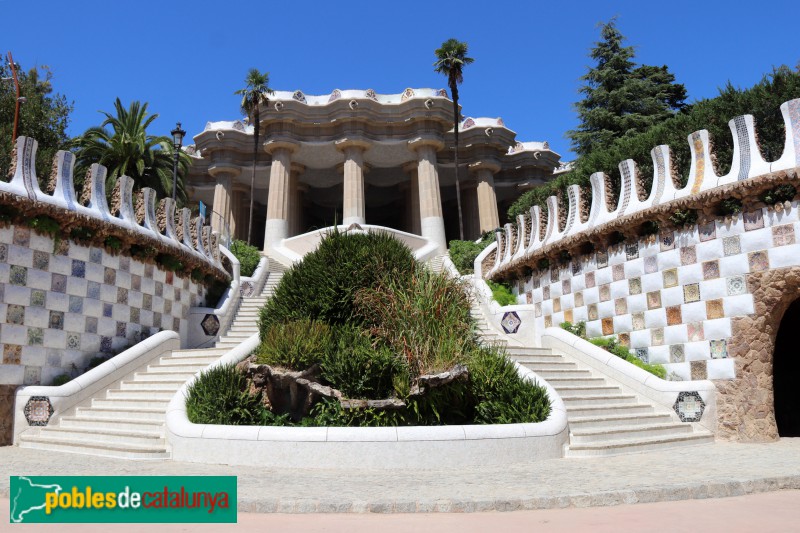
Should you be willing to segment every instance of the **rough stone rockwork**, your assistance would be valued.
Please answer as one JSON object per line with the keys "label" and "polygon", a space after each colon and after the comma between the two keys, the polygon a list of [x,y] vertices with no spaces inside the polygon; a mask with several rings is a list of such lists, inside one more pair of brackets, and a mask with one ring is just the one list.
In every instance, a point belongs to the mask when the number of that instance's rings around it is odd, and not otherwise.
{"label": "rough stone rockwork", "polygon": [[736,359],[736,376],[734,380],[714,381],[719,393],[717,401],[718,417],[718,427],[717,438],[750,442],[778,440],[778,433],[774,412],[773,373],[773,358],[776,336],[785,311],[800,293],[800,267],[791,267],[749,274],[747,280],[749,292],[753,294],[756,312],[750,316],[738,317],[733,320],[733,336],[728,345],[729,355]]}

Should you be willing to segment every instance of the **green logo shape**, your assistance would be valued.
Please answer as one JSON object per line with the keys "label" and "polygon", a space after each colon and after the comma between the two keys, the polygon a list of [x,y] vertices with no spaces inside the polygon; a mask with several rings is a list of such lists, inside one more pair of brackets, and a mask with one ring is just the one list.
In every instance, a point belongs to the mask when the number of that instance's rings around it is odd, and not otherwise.
{"label": "green logo shape", "polygon": [[237,478],[232,476],[10,476],[10,523],[237,523]]}

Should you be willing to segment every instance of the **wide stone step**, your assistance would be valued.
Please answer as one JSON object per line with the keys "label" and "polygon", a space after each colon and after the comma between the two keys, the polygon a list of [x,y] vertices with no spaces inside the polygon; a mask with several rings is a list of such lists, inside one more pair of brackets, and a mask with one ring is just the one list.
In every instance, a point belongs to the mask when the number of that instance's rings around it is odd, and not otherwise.
{"label": "wide stone step", "polygon": [[235,334],[249,334],[251,335],[259,331],[258,327],[254,324],[250,325],[237,325],[228,330],[227,335]]}
{"label": "wide stone step", "polygon": [[589,443],[570,445],[565,455],[569,457],[583,457],[616,455],[626,453],[639,452],[703,444],[713,443],[714,439],[712,433],[694,433],[682,435],[661,436],[638,439],[626,439],[596,443]]}
{"label": "wide stone step", "polygon": [[593,377],[589,370],[575,369],[569,369],[565,370],[554,370],[548,371],[538,370],[534,371],[541,377],[549,382],[550,380],[555,378],[578,379],[587,379]]}
{"label": "wide stone step", "polygon": [[599,377],[576,378],[564,377],[558,377],[552,378],[552,377],[547,380],[556,390],[560,390],[563,387],[592,386],[597,386],[595,387],[603,386],[606,382],[605,378]]}
{"label": "wide stone step", "polygon": [[172,354],[174,356],[187,356],[213,354],[224,355],[224,350],[213,347],[209,347],[207,348],[184,349],[173,351]]}
{"label": "wide stone step", "polygon": [[223,354],[218,355],[201,356],[187,357],[168,357],[159,359],[158,364],[170,365],[175,364],[184,364],[207,365],[212,363],[220,358]]}
{"label": "wide stone step", "polygon": [[571,433],[570,442],[576,444],[624,440],[627,439],[638,439],[674,435],[680,435],[694,432],[690,423],[673,422],[664,424],[653,424],[634,426],[586,429],[574,430]]}
{"label": "wide stone step", "polygon": [[511,358],[521,365],[531,368],[534,366],[549,366],[554,367],[564,365],[571,365],[566,367],[575,367],[574,363],[569,362],[565,360],[560,356],[556,355],[550,355],[546,356],[520,356]]}
{"label": "wide stone step", "polygon": [[157,400],[164,399],[168,400],[172,398],[177,390],[168,390],[156,388],[142,389],[126,389],[120,388],[107,390],[106,399],[136,400],[147,399],[152,399]]}
{"label": "wide stone step", "polygon": [[164,371],[157,369],[140,372],[135,372],[133,376],[133,380],[138,382],[141,381],[160,381],[164,382],[181,381],[185,382],[196,374],[196,371],[184,371],[178,372],[168,371]]}
{"label": "wide stone step", "polygon": [[165,407],[153,408],[136,408],[128,407],[122,408],[118,406],[109,407],[94,406],[90,407],[80,407],[76,409],[76,416],[80,417],[114,419],[137,420],[141,421],[145,420],[165,422]]}
{"label": "wide stone step", "polygon": [[629,403],[603,403],[600,405],[569,405],[565,399],[564,399],[567,412],[567,416],[569,421],[574,417],[606,416],[618,414],[648,414],[654,411],[653,406],[645,404]]}
{"label": "wide stone step", "polygon": [[149,373],[155,371],[162,372],[196,372],[208,366],[207,364],[189,363],[182,364],[176,361],[177,362],[163,363],[159,363],[156,365],[148,365],[147,369]]}
{"label": "wide stone step", "polygon": [[22,447],[71,453],[132,459],[168,459],[170,455],[163,446],[140,446],[123,444],[101,443],[94,443],[80,440],[58,439],[33,436],[27,437],[21,434],[19,443]]}
{"label": "wide stone step", "polygon": [[594,406],[635,404],[639,401],[635,395],[625,394],[618,393],[611,394],[590,395],[586,394],[567,396],[562,396],[565,406],[568,410],[573,407]]}
{"label": "wide stone step", "polygon": [[129,444],[153,447],[166,447],[166,442],[163,432],[107,429],[102,429],[87,427],[63,427],[56,426],[42,428],[37,436],[57,439],[80,440],[96,443]]}
{"label": "wide stone step", "polygon": [[120,389],[128,391],[139,390],[151,390],[170,391],[174,394],[185,382],[187,380],[172,380],[168,381],[146,380],[135,380],[131,381],[122,381],[120,384]]}
{"label": "wide stone step", "polygon": [[557,372],[573,370],[580,370],[576,363],[563,360],[555,360],[553,361],[548,361],[532,363],[519,363],[535,372]]}
{"label": "wide stone step", "polygon": [[622,393],[621,389],[619,387],[606,385],[602,385],[592,386],[594,385],[558,386],[550,383],[557,391],[562,398],[577,396],[584,396],[588,395],[593,396],[609,396]]}
{"label": "wide stone step", "polygon": [[604,414],[594,413],[584,416],[578,416],[571,413],[568,418],[571,431],[579,431],[591,429],[609,428],[616,427],[633,427],[651,424],[667,424],[674,421],[672,417],[667,413],[620,413]]}
{"label": "wide stone step", "polygon": [[59,426],[63,428],[79,428],[99,430],[113,430],[123,431],[128,430],[138,432],[146,432],[163,433],[164,427],[163,421],[148,419],[127,419],[115,417],[90,417],[82,416],[66,416],[59,418]]}
{"label": "wide stone step", "polygon": [[551,348],[523,347],[512,346],[507,349],[508,355],[513,358],[534,356],[537,357],[564,357],[560,354],[554,353]]}
{"label": "wide stone step", "polygon": [[125,409],[145,409],[152,408],[154,409],[161,408],[165,410],[171,398],[152,398],[148,399],[134,398],[118,398],[112,399],[94,398],[90,401],[93,408],[112,408],[117,407]]}

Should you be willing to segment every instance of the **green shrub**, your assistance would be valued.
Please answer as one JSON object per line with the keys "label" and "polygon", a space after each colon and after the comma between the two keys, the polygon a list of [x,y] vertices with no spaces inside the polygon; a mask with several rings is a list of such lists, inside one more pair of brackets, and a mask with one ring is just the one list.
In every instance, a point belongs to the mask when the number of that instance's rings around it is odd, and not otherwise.
{"label": "green shrub", "polygon": [[61,233],[61,226],[59,222],[52,218],[46,215],[39,215],[28,220],[28,224],[32,229],[38,233],[50,236],[54,239],[57,239]]}
{"label": "green shrub", "polygon": [[288,322],[272,324],[261,338],[261,343],[257,349],[256,363],[283,367],[294,370],[304,370],[315,364],[320,364],[333,349],[333,339],[331,329],[328,325],[322,322],[305,319],[299,319]]}
{"label": "green shrub", "polygon": [[696,210],[690,209],[679,209],[674,212],[669,218],[672,223],[679,227],[687,225],[691,226],[697,223],[698,218],[698,214]]}
{"label": "green shrub", "polygon": [[585,327],[586,325],[584,321],[582,321],[575,324],[568,322],[562,322],[560,325],[561,328],[577,336],[585,339],[586,330]]}
{"label": "green shrub", "polygon": [[183,263],[176,257],[172,255],[168,254],[158,254],[155,260],[157,264],[161,266],[165,269],[169,271],[182,271],[184,267]]}
{"label": "green shrub", "polygon": [[85,227],[75,227],[70,232],[70,238],[77,242],[87,243],[91,241],[95,235],[95,231],[93,229]]}
{"label": "green shrub", "polygon": [[15,207],[3,204],[4,205],[0,205],[0,221],[5,223],[10,222],[15,219],[19,216],[19,210]]}
{"label": "green shrub", "polygon": [[513,294],[509,286],[503,283],[487,280],[487,283],[492,291],[493,299],[498,302],[499,305],[503,306],[510,305],[514,305],[517,303],[517,299]]}
{"label": "green shrub", "polygon": [[477,256],[490,244],[496,240],[494,232],[485,232],[479,242],[455,240],[451,240],[449,244],[449,256],[458,270],[463,275],[474,272],[474,262]]}
{"label": "green shrub", "polygon": [[231,244],[230,251],[240,262],[240,275],[244,277],[250,277],[255,271],[262,257],[259,249],[240,240],[233,240]]}
{"label": "green shrub", "polygon": [[796,188],[790,184],[783,184],[764,192],[760,195],[760,199],[765,203],[769,205],[774,205],[777,203],[782,203],[786,201],[792,201],[797,193]]}
{"label": "green shrub", "polygon": [[71,381],[72,377],[68,374],[64,373],[54,377],[52,381],[52,386],[59,386],[67,383]]}
{"label": "green shrub", "polygon": [[659,364],[651,364],[643,362],[637,357],[631,354],[630,350],[626,347],[618,343],[617,339],[613,337],[600,337],[589,339],[589,342],[603,348],[624,360],[662,379],[666,378],[666,368]]}
{"label": "green shrub", "polygon": [[724,216],[731,215],[735,215],[742,211],[742,201],[737,198],[726,198],[720,202],[717,211],[719,215]]}
{"label": "green shrub", "polygon": [[658,222],[654,220],[647,220],[642,224],[641,231],[641,235],[645,236],[658,234],[660,228]]}
{"label": "green shrub", "polygon": [[110,235],[105,238],[104,242],[104,246],[109,249],[115,251],[119,251],[122,247],[122,240],[116,236]]}

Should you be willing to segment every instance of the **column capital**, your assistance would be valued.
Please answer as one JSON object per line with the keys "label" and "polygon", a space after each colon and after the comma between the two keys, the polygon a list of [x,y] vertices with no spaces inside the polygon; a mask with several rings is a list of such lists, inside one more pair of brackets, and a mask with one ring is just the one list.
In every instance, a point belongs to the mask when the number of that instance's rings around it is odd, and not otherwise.
{"label": "column capital", "polygon": [[300,174],[306,171],[306,166],[299,163],[292,162],[290,167],[290,171],[293,173]]}
{"label": "column capital", "polygon": [[444,148],[445,144],[440,138],[431,136],[425,136],[423,137],[418,137],[414,139],[408,141],[408,145],[411,150],[415,151],[420,148],[424,146],[429,146],[433,147],[437,151],[438,151]]}
{"label": "column capital", "polygon": [[276,139],[272,139],[264,142],[263,147],[268,154],[273,155],[276,151],[281,149],[289,151],[290,154],[296,152],[300,147],[299,143],[293,142],[295,141]]}
{"label": "column capital", "polygon": [[491,159],[487,159],[468,164],[468,169],[470,173],[474,173],[482,170],[486,170],[490,171],[493,175],[500,171],[502,167],[498,161]]}
{"label": "column capital", "polygon": [[343,152],[348,149],[353,148],[362,149],[360,150],[365,151],[371,147],[371,143],[364,139],[360,137],[346,137],[334,142],[336,149]]}
{"label": "column capital", "polygon": [[235,177],[241,174],[242,170],[238,165],[226,162],[216,162],[209,166],[208,171],[211,176],[217,178],[230,176],[231,177]]}
{"label": "column capital", "polygon": [[402,168],[403,172],[407,174],[413,174],[418,172],[419,165],[418,161],[411,161],[406,163],[402,166]]}
{"label": "column capital", "polygon": [[[362,174],[366,175],[370,172],[371,166],[366,163],[362,163],[360,166]],[[338,174],[343,174],[345,171],[345,163],[343,162],[337,164],[335,168]]]}

